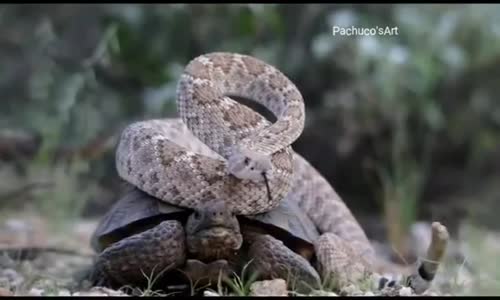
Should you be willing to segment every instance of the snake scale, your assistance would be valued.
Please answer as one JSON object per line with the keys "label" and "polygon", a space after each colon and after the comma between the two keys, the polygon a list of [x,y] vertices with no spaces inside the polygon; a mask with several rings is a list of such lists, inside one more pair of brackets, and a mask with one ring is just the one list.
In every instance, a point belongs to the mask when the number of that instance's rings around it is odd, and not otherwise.
{"label": "snake scale", "polygon": [[[346,249],[346,262],[361,257],[371,269],[376,260],[375,252],[363,230],[348,208],[325,178],[304,158],[293,150],[291,144],[301,135],[305,122],[305,107],[303,98],[297,87],[278,69],[256,58],[246,55],[223,52],[213,52],[196,57],[188,63],[177,85],[177,106],[180,118],[157,119],[135,122],[124,129],[116,152],[116,164],[119,175],[125,180],[151,195],[171,204],[189,208],[197,208],[203,199],[210,198],[224,199],[239,214],[255,214],[268,211],[276,207],[285,197],[297,203],[314,223],[322,235],[315,245],[320,259],[333,249]],[[236,101],[233,97],[241,97],[256,101],[275,115],[276,121],[272,123],[254,110]],[[324,265],[332,264],[326,257]]]}

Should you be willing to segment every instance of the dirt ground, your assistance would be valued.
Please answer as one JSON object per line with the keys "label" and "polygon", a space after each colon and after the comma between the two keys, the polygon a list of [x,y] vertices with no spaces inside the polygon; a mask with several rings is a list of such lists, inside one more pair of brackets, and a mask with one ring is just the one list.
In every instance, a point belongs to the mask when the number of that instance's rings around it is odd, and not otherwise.
{"label": "dirt ground", "polygon": [[[98,219],[80,220],[62,225],[56,225],[52,224],[42,217],[35,214],[31,215],[20,215],[10,214],[1,218],[0,225],[0,248],[4,250],[0,257],[0,294],[29,295],[36,296],[61,295],[127,295],[122,291],[118,291],[102,288],[84,288],[76,285],[76,277],[91,266],[95,254],[91,248],[89,241]],[[500,236],[496,234],[483,232],[482,245],[475,239],[468,245],[463,243],[459,244],[452,242],[449,249],[457,249],[461,251],[449,250],[447,262],[441,267],[433,285],[425,295],[442,295],[493,294],[498,293],[492,286],[497,286],[494,275],[486,272],[477,272],[481,261],[472,259],[465,259],[469,254],[474,252],[480,256],[487,255],[474,249],[474,245],[481,249],[499,253],[500,249]],[[142,290],[138,294],[145,295],[166,295],[163,293]],[[343,293],[357,295],[362,294],[354,288]],[[420,234],[422,246],[425,243],[425,228]],[[215,292],[210,290],[202,291],[207,296]],[[410,292],[404,290],[396,293],[403,295]],[[469,235],[475,233],[470,228]],[[373,295],[370,291],[367,295]],[[488,286],[489,281],[492,287]]]}

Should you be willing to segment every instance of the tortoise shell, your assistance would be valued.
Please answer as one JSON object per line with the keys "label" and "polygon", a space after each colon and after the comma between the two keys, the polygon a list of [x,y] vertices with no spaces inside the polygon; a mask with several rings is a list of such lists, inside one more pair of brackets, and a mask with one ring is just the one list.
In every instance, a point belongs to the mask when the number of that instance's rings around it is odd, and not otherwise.
{"label": "tortoise shell", "polygon": [[[99,223],[91,239],[91,246],[96,252],[100,252],[113,243],[132,235],[153,227],[165,220],[178,220],[181,224],[185,223],[192,210],[180,207],[161,201],[134,187],[129,187],[123,196],[112,206]],[[319,237],[319,233],[313,223],[300,209],[295,202],[284,199],[279,206],[268,212],[252,215],[238,216],[242,230],[251,230],[271,235],[280,240],[289,248],[311,259],[314,252],[313,241]]]}

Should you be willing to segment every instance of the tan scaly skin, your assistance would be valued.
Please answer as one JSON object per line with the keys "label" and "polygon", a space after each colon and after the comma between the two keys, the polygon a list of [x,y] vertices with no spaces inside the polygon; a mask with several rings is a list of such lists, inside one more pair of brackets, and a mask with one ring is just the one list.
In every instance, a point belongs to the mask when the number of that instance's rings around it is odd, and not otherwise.
{"label": "tan scaly skin", "polygon": [[[296,140],[302,132],[305,120],[304,103],[301,94],[292,82],[276,68],[250,56],[221,52],[202,55],[192,60],[186,67],[177,85],[177,107],[182,123],[175,119],[150,120],[132,124],[123,131],[116,153],[116,164],[119,176],[153,196],[175,205],[195,209],[204,197],[222,199],[231,204],[237,214],[244,215],[264,212],[276,207],[281,199],[289,192],[292,174],[293,160],[290,144]],[[277,117],[277,121],[272,124],[248,107],[233,100],[230,95],[251,99],[265,106]],[[274,194],[270,200],[264,180],[265,174]]]}
{"label": "tan scaly skin", "polygon": [[[290,145],[302,132],[305,120],[303,99],[295,85],[275,68],[253,57],[231,53],[210,53],[195,58],[187,66],[178,84],[177,103],[180,119],[149,120],[135,123],[127,127],[122,134],[117,151],[116,162],[119,176],[149,194],[169,203],[193,209],[199,208],[203,203],[202,199],[214,198],[223,200],[234,209],[235,214],[249,215],[268,211],[276,207],[280,201],[292,201],[298,204],[313,222],[322,236],[316,244],[317,256],[325,258],[319,262],[321,270],[338,270],[343,264],[357,266],[358,258],[363,258],[362,268],[371,274],[380,268],[375,252],[361,227],[345,204],[325,178],[301,156],[293,151]],[[275,114],[277,121],[273,124],[251,109],[233,100],[229,96],[238,96],[251,99],[262,104]],[[344,260],[332,261],[327,257],[332,253],[342,256]],[[264,181],[264,173],[268,181],[269,190]]]}

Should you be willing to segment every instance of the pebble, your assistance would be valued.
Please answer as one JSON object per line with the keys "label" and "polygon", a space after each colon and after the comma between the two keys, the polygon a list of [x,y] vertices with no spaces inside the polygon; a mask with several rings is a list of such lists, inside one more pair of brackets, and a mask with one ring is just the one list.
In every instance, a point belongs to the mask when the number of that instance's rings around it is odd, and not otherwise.
{"label": "pebble", "polygon": [[71,296],[71,295],[70,291],[69,291],[65,289],[60,289],[62,290],[58,291],[58,295],[56,296]]}
{"label": "pebble", "polygon": [[89,297],[98,296],[96,297],[105,296],[109,296],[106,294],[102,294],[102,293],[86,291],[87,292],[77,292],[72,294],[72,296],[85,297]]}
{"label": "pebble", "polygon": [[129,296],[129,295],[121,291],[113,290],[108,288],[100,287],[94,287],[87,291],[81,291],[73,293],[72,296]]}
{"label": "pebble", "polygon": [[203,295],[206,297],[219,297],[221,296],[217,293],[209,290],[205,290]]}
{"label": "pebble", "polygon": [[432,287],[428,289],[421,294],[423,296],[437,296],[441,294],[436,291],[438,290],[436,290]]}
{"label": "pebble", "polygon": [[396,296],[400,296],[399,289],[400,288],[391,287],[387,287],[381,290],[381,295],[386,296],[392,297]]}
{"label": "pebble", "polygon": [[91,295],[89,296],[110,296],[114,297],[119,296],[129,296],[129,295],[121,291],[118,291],[110,289],[103,287],[98,286],[91,288],[90,291],[89,291]]}
{"label": "pebble", "polygon": [[257,281],[251,284],[250,289],[250,296],[288,296],[287,284],[286,284],[285,280],[281,279],[275,279],[271,280]]}
{"label": "pebble", "polygon": [[343,295],[352,296],[360,294],[360,291],[358,287],[357,288],[354,284],[350,284],[341,288],[341,294]]}
{"label": "pebble", "polygon": [[89,291],[99,293],[111,296],[129,296],[129,295],[119,290],[115,290],[103,287],[94,287]]}
{"label": "pebble", "polygon": [[21,275],[16,271],[12,269],[5,269],[1,271],[0,272],[0,279],[6,279],[6,280],[9,284],[9,286],[18,286],[24,281],[24,277]]}
{"label": "pebble", "polygon": [[316,290],[309,294],[309,296],[320,296],[333,297],[337,297],[338,295],[336,293],[327,291],[320,290]]}
{"label": "pebble", "polygon": [[410,287],[402,287],[399,291],[399,295],[402,296],[411,296],[413,295],[412,290]]}
{"label": "pebble", "polygon": [[28,292],[28,296],[42,296],[42,294],[44,291],[43,289],[37,288],[33,288]]}

